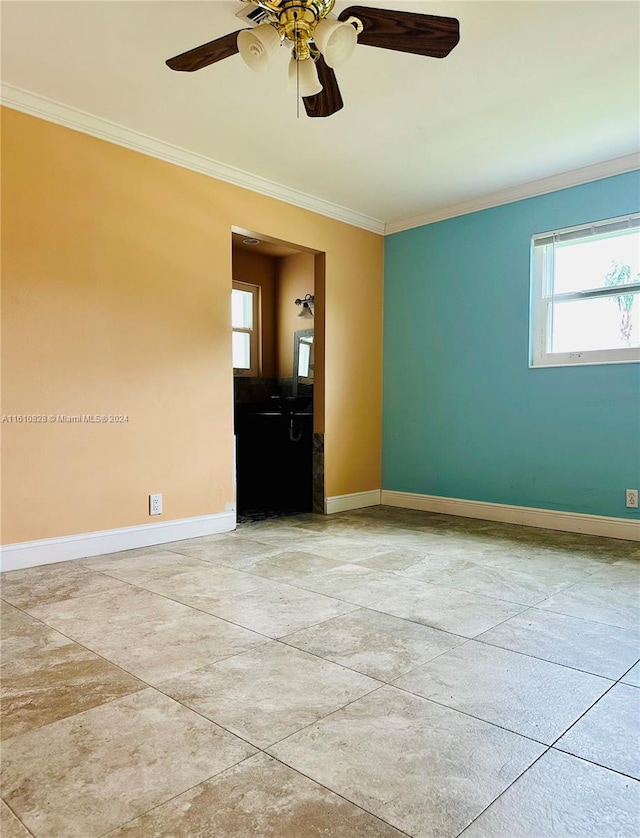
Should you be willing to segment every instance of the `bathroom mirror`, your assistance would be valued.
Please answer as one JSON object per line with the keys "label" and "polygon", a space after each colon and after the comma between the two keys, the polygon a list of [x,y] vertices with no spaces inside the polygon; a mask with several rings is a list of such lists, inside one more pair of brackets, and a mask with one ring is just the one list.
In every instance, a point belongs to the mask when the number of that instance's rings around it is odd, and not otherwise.
{"label": "bathroom mirror", "polygon": [[294,334],[293,371],[293,391],[292,395],[296,396],[301,395],[300,389],[300,385],[313,385],[314,381],[314,329],[297,330]]}

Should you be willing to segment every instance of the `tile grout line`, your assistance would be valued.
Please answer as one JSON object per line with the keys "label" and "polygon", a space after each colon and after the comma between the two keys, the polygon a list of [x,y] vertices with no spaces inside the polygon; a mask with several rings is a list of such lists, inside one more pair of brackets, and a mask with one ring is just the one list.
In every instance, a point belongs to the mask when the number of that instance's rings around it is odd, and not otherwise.
{"label": "tile grout line", "polygon": [[30,837],[35,838],[34,834],[26,825],[19,816],[13,809],[5,798],[0,795],[0,798],[4,804],[15,817],[28,834]]}
{"label": "tile grout line", "polygon": [[[354,611],[328,620],[323,622],[331,622],[332,620],[341,619],[341,616],[349,616],[357,614],[357,610],[364,611],[370,611],[373,613],[391,617],[419,627],[439,632],[443,634],[458,638],[463,641],[450,648],[438,653],[431,658],[425,660],[413,667],[388,681],[369,673],[358,670],[343,663],[324,657],[320,654],[307,649],[303,649],[291,643],[287,643],[286,638],[307,630],[307,627],[277,639],[277,641],[290,648],[305,652],[314,656],[321,660],[335,664],[355,673],[380,681],[384,685],[393,685],[393,681],[429,663],[454,649],[466,644],[474,638],[468,638],[438,629],[418,623],[412,623],[404,618],[396,617],[376,611],[365,606],[362,606]],[[324,623],[320,623],[308,628],[314,628]]]}
{"label": "tile grout line", "polygon": [[[491,648],[498,649],[516,654],[556,666],[562,667],[573,671],[599,678],[616,683],[620,679],[617,679],[574,666],[567,664],[554,661],[523,651],[499,645],[499,644],[480,639],[481,635],[472,638],[475,641]],[[565,617],[570,615],[561,615]]]}
{"label": "tile grout line", "polygon": [[497,723],[475,715],[466,710],[452,707],[434,699],[413,692],[405,687],[396,685],[392,683],[384,686],[389,686],[417,699],[432,703],[450,711],[463,715],[511,734],[543,746],[547,749],[553,747],[546,743],[533,737],[514,730]]}
{"label": "tile grout line", "polygon": [[640,780],[635,776],[603,764],[594,760],[558,748],[554,745],[549,748],[556,753],[564,755],[571,758],[580,760],[586,763],[630,780],[634,783],[640,783]]}
{"label": "tile grout line", "polygon": [[[230,730],[222,725],[190,707],[179,700],[169,696],[168,697],[210,722],[222,728],[231,735],[240,739],[256,749],[256,753],[249,756],[239,762],[243,762],[255,756],[260,753],[284,765],[291,770],[305,777],[317,785],[360,809],[375,818],[397,830],[403,835],[407,835],[407,838],[413,838],[409,834],[352,800],[295,767],[287,763],[283,760],[270,753],[269,749],[315,725],[363,698],[372,694],[389,685],[385,683],[380,683],[377,687],[353,699],[345,704],[305,725],[299,729],[264,747],[260,747],[245,739],[235,732]],[[202,782],[206,782],[235,766],[229,766],[229,767],[213,775]],[[103,838],[109,833],[104,833],[98,838]],[[160,689],[153,688],[165,695]],[[198,783],[194,788],[202,783]],[[180,795],[175,795],[173,799]]]}
{"label": "tile grout line", "polygon": [[464,838],[465,831],[488,810],[496,803],[498,799],[504,795],[513,785],[521,780],[527,772],[533,768],[542,758],[552,752],[563,754],[571,759],[575,759],[597,767],[622,777],[629,779],[633,782],[639,782],[636,778],[590,760],[555,748],[554,745],[549,745],[545,751],[541,754],[492,801],[455,837],[458,838]]}
{"label": "tile grout line", "polygon": [[627,676],[632,669],[640,663],[640,657],[636,662],[629,667],[622,676],[621,675],[615,683],[622,683],[628,686],[634,686],[639,689],[638,685],[632,684],[627,683],[629,682],[624,682],[622,679]]}
{"label": "tile grout line", "polygon": [[[616,687],[618,682],[613,682],[604,693],[591,703],[587,709],[560,735],[551,743],[550,747],[554,748],[561,738],[565,735],[579,723],[598,703]],[[580,757],[588,762],[592,762],[592,760]],[[561,751],[560,747],[555,750]]]}
{"label": "tile grout line", "polygon": [[298,769],[293,767],[262,749],[257,749],[255,753],[218,772],[189,788],[154,806],[124,823],[112,828],[107,832],[102,833],[95,838],[107,838],[113,831],[118,830],[132,823],[139,818],[152,812],[166,804],[210,781],[260,755],[265,756],[308,780],[320,788],[337,797],[384,824],[396,830],[399,834],[408,838],[413,838],[411,835],[378,815],[370,811]]}
{"label": "tile grout line", "polygon": [[[154,687],[140,676],[136,675],[128,670],[120,664],[115,662],[103,654],[96,651],[82,642],[66,634],[62,630],[25,610],[24,607],[17,606],[7,600],[1,600],[32,619],[52,630],[69,640],[70,642],[79,646],[114,666],[121,669],[149,686]],[[257,644],[250,648],[257,648],[266,644],[270,641],[275,641],[275,639],[253,629],[249,629],[242,625],[234,623],[226,619],[190,606],[162,594],[158,594],[130,583],[122,582],[133,588],[137,589],[182,606],[195,612],[214,618],[234,627],[239,628],[257,635],[264,638],[264,642]],[[91,594],[86,597],[75,597],[64,600],[56,601],[59,603],[72,601],[76,599],[85,599],[91,596],[100,596],[103,594]],[[248,649],[244,649],[240,652],[234,652],[219,659],[220,661],[248,651]],[[140,623],[140,625],[145,625],[163,618],[160,617],[153,617]]]}
{"label": "tile grout line", "polygon": [[464,838],[465,831],[483,815],[487,811],[514,785],[546,755],[551,750],[551,746],[547,746],[545,750],[510,783],[486,806],[459,832],[455,838]]}
{"label": "tile grout line", "polygon": [[140,818],[173,801],[182,795],[191,791],[219,776],[227,771],[236,768],[243,763],[255,757],[258,753],[254,753],[247,756],[235,763],[213,774],[201,781],[188,788],[173,795],[169,798],[154,805],[130,819],[113,827],[111,827],[105,832],[100,833],[94,838],[107,838],[112,832],[117,831],[127,826]]}

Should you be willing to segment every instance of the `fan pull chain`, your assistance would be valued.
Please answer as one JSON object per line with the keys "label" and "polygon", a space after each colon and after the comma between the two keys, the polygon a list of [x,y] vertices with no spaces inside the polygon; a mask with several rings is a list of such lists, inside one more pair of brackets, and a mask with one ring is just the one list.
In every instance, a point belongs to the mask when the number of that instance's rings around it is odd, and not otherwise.
{"label": "fan pull chain", "polygon": [[298,20],[298,12],[294,10],[295,27],[294,32],[295,38],[296,64],[296,116],[298,120],[300,117],[300,81],[299,77],[300,73],[300,66],[297,49],[299,40]]}

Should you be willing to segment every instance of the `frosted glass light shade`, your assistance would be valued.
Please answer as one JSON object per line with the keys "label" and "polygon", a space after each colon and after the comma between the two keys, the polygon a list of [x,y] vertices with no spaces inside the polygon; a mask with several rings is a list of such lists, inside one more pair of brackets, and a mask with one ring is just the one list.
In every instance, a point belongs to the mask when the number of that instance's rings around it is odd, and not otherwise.
{"label": "frosted glass light shade", "polygon": [[309,319],[314,317],[313,311],[311,309],[309,302],[304,301],[301,307],[301,311],[296,316]]}
{"label": "frosted glass light shade", "polygon": [[313,36],[316,45],[322,54],[328,66],[334,68],[346,62],[352,54],[357,44],[357,33],[354,27],[349,23],[332,20],[323,19],[316,26]]}
{"label": "frosted glass light shade", "polygon": [[299,92],[301,97],[313,96],[321,92],[323,88],[319,80],[317,70],[315,63],[311,58],[297,61],[293,57],[289,63],[288,76],[289,89],[297,90],[297,75],[299,71]]}
{"label": "frosted glass light shade", "polygon": [[281,40],[280,35],[275,27],[270,24],[264,24],[252,29],[243,30],[238,33],[237,43],[240,54],[245,63],[253,70],[261,72],[267,68],[271,55],[279,45]]}

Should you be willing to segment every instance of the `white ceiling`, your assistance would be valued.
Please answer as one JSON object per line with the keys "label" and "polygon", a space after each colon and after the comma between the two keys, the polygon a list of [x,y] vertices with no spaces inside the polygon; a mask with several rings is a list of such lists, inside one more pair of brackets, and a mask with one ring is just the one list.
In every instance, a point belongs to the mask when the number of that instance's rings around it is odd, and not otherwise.
{"label": "white ceiling", "polygon": [[[286,88],[288,51],[281,49],[266,74],[253,73],[238,55],[192,74],[171,72],[163,62],[172,56],[244,26],[235,16],[241,0],[162,2],[156,0],[81,2],[2,0],[2,82],[77,109],[205,157],[387,223],[415,216],[542,178],[632,154],[638,150],[640,118],[640,3],[633,1],[540,0],[536,2],[468,0],[406,2],[357,0],[363,5],[458,17],[462,38],[449,57],[439,60],[359,46],[347,65],[336,71],[346,108],[327,119],[296,118],[296,99]],[[336,2],[336,13],[353,3]]]}

